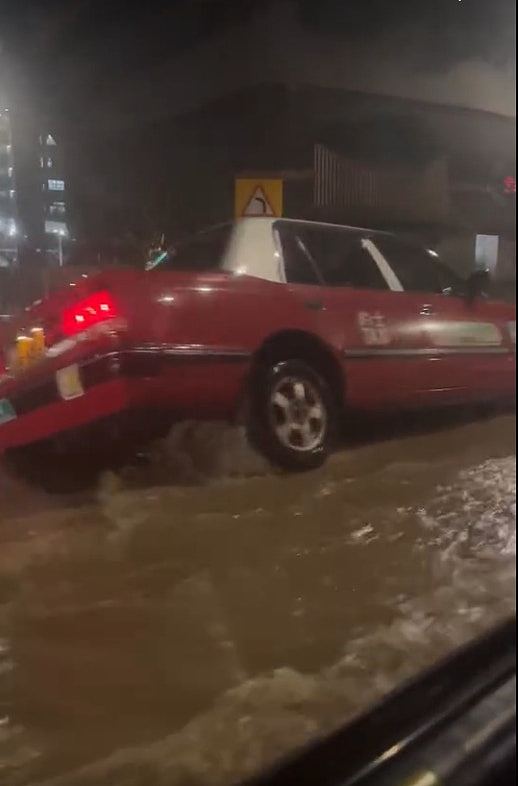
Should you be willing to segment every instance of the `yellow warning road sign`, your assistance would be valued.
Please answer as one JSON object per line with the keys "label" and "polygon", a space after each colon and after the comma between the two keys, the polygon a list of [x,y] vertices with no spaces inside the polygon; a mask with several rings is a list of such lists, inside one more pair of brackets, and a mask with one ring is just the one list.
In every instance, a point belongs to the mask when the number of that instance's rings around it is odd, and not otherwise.
{"label": "yellow warning road sign", "polygon": [[261,217],[281,217],[283,210],[283,179],[237,178],[235,182],[235,218],[252,216]]}

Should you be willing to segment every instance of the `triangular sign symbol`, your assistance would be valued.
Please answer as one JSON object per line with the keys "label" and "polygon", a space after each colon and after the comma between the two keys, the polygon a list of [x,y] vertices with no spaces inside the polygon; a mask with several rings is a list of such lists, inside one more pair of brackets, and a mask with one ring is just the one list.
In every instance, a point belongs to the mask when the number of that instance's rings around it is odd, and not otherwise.
{"label": "triangular sign symbol", "polygon": [[243,211],[243,216],[275,216],[275,213],[271,206],[269,201],[262,187],[261,186],[257,186],[247,203]]}

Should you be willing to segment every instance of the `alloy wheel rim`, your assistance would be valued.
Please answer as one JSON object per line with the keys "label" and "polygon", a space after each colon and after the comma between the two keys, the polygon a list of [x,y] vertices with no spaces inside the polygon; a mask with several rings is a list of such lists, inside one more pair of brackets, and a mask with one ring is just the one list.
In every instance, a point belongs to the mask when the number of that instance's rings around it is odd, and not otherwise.
{"label": "alloy wheel rim", "polygon": [[271,390],[269,405],[270,422],[278,440],[284,447],[301,452],[310,452],[321,446],[327,427],[327,413],[322,396],[317,386],[309,380],[299,376],[288,376],[278,380]]}

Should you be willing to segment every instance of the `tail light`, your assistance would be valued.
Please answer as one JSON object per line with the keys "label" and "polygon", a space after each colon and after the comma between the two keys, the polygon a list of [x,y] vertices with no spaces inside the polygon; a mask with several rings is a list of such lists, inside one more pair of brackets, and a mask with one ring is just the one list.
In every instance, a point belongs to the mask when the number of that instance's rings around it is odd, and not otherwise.
{"label": "tail light", "polygon": [[88,329],[98,324],[118,317],[120,313],[118,308],[111,294],[107,291],[102,291],[93,293],[87,297],[77,302],[63,311],[62,318],[62,331],[64,335],[71,336]]}

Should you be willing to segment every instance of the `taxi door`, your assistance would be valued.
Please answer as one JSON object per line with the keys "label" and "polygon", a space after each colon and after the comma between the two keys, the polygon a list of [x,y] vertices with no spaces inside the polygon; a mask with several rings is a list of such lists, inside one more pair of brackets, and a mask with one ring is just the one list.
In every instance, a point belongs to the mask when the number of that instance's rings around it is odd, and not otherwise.
{"label": "taxi door", "polygon": [[344,371],[346,401],[351,408],[381,409],[421,405],[420,391],[426,392],[431,382],[421,317],[419,312],[420,298],[404,292],[394,273],[367,233],[329,225],[285,221],[278,224],[287,282],[295,296],[300,299],[302,306],[314,312],[313,321],[316,330],[329,346],[339,349]]}
{"label": "taxi door", "polygon": [[510,366],[505,358],[509,353],[502,322],[497,317],[499,311],[481,298],[470,301],[461,294],[462,282],[438,260],[434,252],[391,236],[381,236],[376,239],[376,244],[390,266],[401,285],[406,298],[413,298],[423,334],[423,357],[427,359],[425,377],[431,403],[455,403],[471,398],[484,397],[484,390],[498,389],[502,383],[498,378]]}

